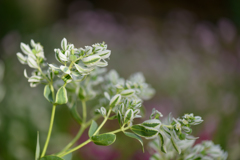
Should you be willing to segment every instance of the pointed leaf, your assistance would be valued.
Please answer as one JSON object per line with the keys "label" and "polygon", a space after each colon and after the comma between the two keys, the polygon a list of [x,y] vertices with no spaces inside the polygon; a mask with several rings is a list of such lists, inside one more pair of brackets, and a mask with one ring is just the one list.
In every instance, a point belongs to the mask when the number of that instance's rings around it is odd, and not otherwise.
{"label": "pointed leaf", "polygon": [[38,68],[38,64],[37,63],[33,58],[29,56],[27,59],[27,64],[28,62],[29,67],[34,68]]}
{"label": "pointed leaf", "polygon": [[82,59],[82,62],[87,66],[93,66],[98,63],[101,59],[101,57],[97,55],[93,55]]}
{"label": "pointed leaf", "polygon": [[181,151],[180,146],[179,148],[176,142],[172,136],[171,139],[170,139],[172,144],[174,148],[178,153],[179,154],[181,154]]}
{"label": "pointed leaf", "polygon": [[58,89],[56,96],[56,100],[55,103],[60,104],[66,104],[68,101],[67,92],[65,87],[63,85],[60,89],[59,87],[59,91]]}
{"label": "pointed leaf", "polygon": [[140,137],[137,135],[133,133],[129,132],[124,132],[125,135],[129,137],[137,139],[140,143],[141,143],[143,152],[144,152],[144,147],[143,142],[141,138],[142,137]]}
{"label": "pointed leaf", "polygon": [[61,42],[61,48],[64,50],[68,49],[67,48],[67,39],[65,38],[63,38]]}
{"label": "pointed leaf", "polygon": [[132,120],[134,115],[133,114],[133,110],[132,109],[128,109],[126,113],[125,112],[124,120],[124,124],[126,124],[130,121]]}
{"label": "pointed leaf", "polygon": [[132,131],[136,134],[143,137],[148,138],[152,138],[158,134],[158,130],[151,128],[146,127],[141,125],[133,125],[131,128]]}
{"label": "pointed leaf", "polygon": [[160,120],[154,119],[149,119],[151,120],[147,120],[142,123],[142,125],[146,126],[147,127],[157,128],[160,127],[161,123]]}
{"label": "pointed leaf", "polygon": [[29,45],[27,45],[23,43],[22,44],[21,42],[20,47],[23,53],[27,54],[25,55],[32,54],[33,54],[31,49],[30,49]]}
{"label": "pointed leaf", "polygon": [[53,96],[52,89],[53,91],[53,86],[48,84],[48,86],[47,84],[44,88],[44,96],[49,102],[53,103]]}
{"label": "pointed leaf", "polygon": [[43,157],[39,160],[65,160],[61,158],[56,156],[46,156],[44,157]]}
{"label": "pointed leaf", "polygon": [[160,148],[162,152],[167,153],[166,151],[165,140],[162,134],[160,132],[159,135],[160,142],[159,145],[160,143]]}
{"label": "pointed leaf", "polygon": [[127,97],[132,96],[135,92],[136,91],[132,89],[128,89],[123,91],[120,93],[120,94],[125,97]]}
{"label": "pointed leaf", "polygon": [[107,146],[113,144],[116,139],[116,135],[111,133],[104,133],[106,134],[96,135],[91,137],[91,139],[95,144],[100,145]]}
{"label": "pointed leaf", "polygon": [[112,98],[110,101],[110,105],[109,103],[110,108],[112,108],[116,106],[120,101],[121,100],[121,96],[122,95],[118,94],[113,97]]}
{"label": "pointed leaf", "polygon": [[86,75],[90,73],[94,68],[89,68],[83,67],[79,65],[74,63],[75,66],[79,73],[84,74],[82,75]]}
{"label": "pointed leaf", "polygon": [[26,57],[19,52],[17,53],[17,57],[20,62],[20,63],[25,64],[27,64],[27,57]]}
{"label": "pointed leaf", "polygon": [[41,76],[33,76],[29,78],[28,81],[29,82],[39,82],[43,79],[42,78]]}
{"label": "pointed leaf", "polygon": [[98,55],[103,59],[109,58],[109,57],[111,54],[111,50],[106,50],[104,51],[98,52],[97,55]]}
{"label": "pointed leaf", "polygon": [[88,132],[89,137],[91,138],[97,129],[98,127],[98,125],[93,119],[92,122]]}
{"label": "pointed leaf", "polygon": [[40,149],[39,136],[39,132],[37,132],[37,141],[35,155],[35,160],[38,160],[40,156]]}
{"label": "pointed leaf", "polygon": [[102,61],[97,62],[96,66],[101,67],[106,67],[108,64],[108,62],[103,59],[102,60]]}

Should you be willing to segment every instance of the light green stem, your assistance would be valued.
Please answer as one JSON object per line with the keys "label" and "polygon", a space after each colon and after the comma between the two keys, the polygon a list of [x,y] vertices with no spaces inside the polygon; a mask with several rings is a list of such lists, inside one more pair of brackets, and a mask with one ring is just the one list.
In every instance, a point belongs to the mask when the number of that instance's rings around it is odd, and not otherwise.
{"label": "light green stem", "polygon": [[110,114],[112,110],[112,108],[110,108],[107,115],[101,124],[98,128],[93,135],[93,136],[97,134],[106,122],[107,121]]}
{"label": "light green stem", "polygon": [[64,152],[74,145],[79,138],[80,138],[84,131],[88,126],[87,124],[86,126],[87,111],[86,106],[86,102],[84,101],[82,101],[82,110],[83,114],[82,112],[83,118],[83,122],[80,129],[74,139],[58,154],[60,154]]}
{"label": "light green stem", "polygon": [[42,152],[41,157],[45,156],[45,155],[49,142],[52,130],[54,119],[56,107],[56,105],[53,105],[52,110],[51,118],[48,132],[47,138]]}
{"label": "light green stem", "polygon": [[[87,144],[91,142],[91,139],[89,139],[87,140],[78,146],[64,153],[59,154],[59,155],[57,156],[62,157],[79,149]],[[107,133],[117,133],[123,131],[124,131],[130,128],[131,127],[126,127],[128,128],[125,128],[121,129],[123,128],[110,132]]]}

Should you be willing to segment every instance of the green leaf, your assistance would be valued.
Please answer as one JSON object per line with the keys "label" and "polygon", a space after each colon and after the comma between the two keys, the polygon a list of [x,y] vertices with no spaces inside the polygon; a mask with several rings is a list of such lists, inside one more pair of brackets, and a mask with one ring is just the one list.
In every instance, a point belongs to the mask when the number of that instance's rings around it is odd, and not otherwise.
{"label": "green leaf", "polygon": [[95,144],[100,145],[107,146],[113,144],[116,139],[116,135],[111,133],[104,133],[106,134],[96,135],[91,137],[91,139]]}
{"label": "green leaf", "polygon": [[153,127],[151,128],[159,127],[161,124],[160,120],[156,119],[149,119],[151,120],[147,120],[142,123],[142,125],[146,126],[147,127]]}
{"label": "green leaf", "polygon": [[39,136],[39,132],[37,132],[37,140],[36,149],[35,156],[35,160],[38,160],[40,156],[40,149]]}
{"label": "green leaf", "polygon": [[76,66],[77,71],[83,75],[86,75],[90,73],[94,68],[89,68],[83,67],[75,63],[74,64],[75,68]]}
{"label": "green leaf", "polygon": [[167,153],[166,151],[165,142],[163,135],[160,133],[159,134],[160,144],[160,148],[162,152]]}
{"label": "green leaf", "polygon": [[150,138],[157,135],[158,134],[158,130],[152,128],[148,128],[144,126],[140,125],[133,125],[131,128],[131,129],[134,133],[138,135],[146,138]]}
{"label": "green leaf", "polygon": [[121,100],[121,96],[122,95],[118,94],[113,97],[112,98],[110,101],[110,105],[109,103],[110,108],[112,108],[116,106],[120,101]]}
{"label": "green leaf", "polygon": [[79,114],[77,110],[77,106],[75,102],[73,102],[73,103],[69,105],[69,108],[72,115],[75,120],[81,125],[82,123],[82,119]]}
{"label": "green leaf", "polygon": [[46,156],[44,157],[43,157],[39,160],[65,160],[61,158],[56,156]]}
{"label": "green leaf", "polygon": [[96,64],[97,64],[97,61],[98,63],[101,59],[101,57],[97,55],[93,55],[82,59],[82,62],[87,66],[92,66]]}
{"label": "green leaf", "polygon": [[133,116],[133,110],[132,109],[128,109],[126,113],[125,112],[124,120],[124,124],[126,124],[132,119],[133,119],[134,114]]}
{"label": "green leaf", "polygon": [[62,158],[62,159],[67,160],[71,160],[72,158],[72,153],[70,153],[68,154],[63,157]]}
{"label": "green leaf", "polygon": [[93,119],[92,122],[88,132],[89,137],[92,137],[96,130],[97,130],[98,126],[98,125]]}
{"label": "green leaf", "polygon": [[20,63],[25,64],[27,63],[27,57],[25,57],[25,56],[18,52],[17,55],[17,57],[20,62]]}
{"label": "green leaf", "polygon": [[179,154],[181,154],[181,150],[176,143],[173,137],[170,138],[172,139],[170,139],[172,144],[174,148],[178,153]]}
{"label": "green leaf", "polygon": [[142,138],[137,135],[133,133],[129,132],[124,132],[125,135],[129,137],[137,139],[137,140],[141,143],[143,152],[144,152],[144,148],[142,139],[140,139]]}
{"label": "green leaf", "polygon": [[120,94],[125,97],[127,97],[132,96],[135,92],[136,91],[132,89],[128,89],[123,91],[120,93]]}
{"label": "green leaf", "polygon": [[48,84],[48,86],[47,84],[44,88],[44,96],[49,102],[53,103],[53,94],[51,88],[53,89],[53,86]]}
{"label": "green leaf", "polygon": [[68,101],[67,92],[65,87],[63,85],[60,89],[59,87],[59,91],[58,89],[56,96],[56,100],[55,103],[60,104],[66,104]]}
{"label": "green leaf", "polygon": [[120,111],[118,111],[118,113],[117,117],[119,125],[122,126],[122,115]]}
{"label": "green leaf", "polygon": [[61,42],[61,48],[64,50],[68,49],[67,48],[67,42],[66,38],[63,38]]}

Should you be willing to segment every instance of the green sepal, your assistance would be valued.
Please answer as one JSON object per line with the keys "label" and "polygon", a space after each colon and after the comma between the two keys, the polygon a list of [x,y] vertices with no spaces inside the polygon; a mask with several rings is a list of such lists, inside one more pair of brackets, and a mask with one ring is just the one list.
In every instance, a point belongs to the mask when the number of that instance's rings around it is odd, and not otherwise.
{"label": "green sepal", "polygon": [[124,132],[125,135],[129,137],[137,139],[140,143],[141,143],[143,152],[144,152],[144,147],[143,143],[142,138],[135,134],[130,132]]}
{"label": "green sepal", "polygon": [[97,129],[98,127],[98,125],[93,119],[92,122],[88,132],[89,137],[91,138]]}
{"label": "green sepal", "polygon": [[112,133],[104,133],[106,134],[96,135],[91,137],[91,140],[97,145],[107,146],[110,145],[115,142],[116,138],[116,135]]}
{"label": "green sepal", "polygon": [[44,157],[43,157],[39,160],[65,160],[61,158],[56,156],[46,156]]}
{"label": "green sepal", "polygon": [[67,92],[65,87],[63,85],[60,89],[59,87],[59,91],[58,89],[56,96],[56,100],[55,103],[58,104],[66,104],[68,101]]}
{"label": "green sepal", "polygon": [[51,103],[55,102],[52,100],[54,99],[53,96],[52,90],[54,90],[53,86],[49,84],[47,84],[44,88],[44,97]]}
{"label": "green sepal", "polygon": [[143,137],[148,138],[150,138],[157,135],[158,134],[158,130],[152,128],[148,128],[144,126],[140,125],[133,125],[130,129],[136,134]]}
{"label": "green sepal", "polygon": [[81,125],[82,123],[82,119],[77,110],[77,106],[76,102],[71,103],[73,104],[68,105],[70,110],[70,112],[72,116],[77,122],[77,123]]}
{"label": "green sepal", "polygon": [[39,132],[37,132],[37,141],[35,155],[35,160],[39,160],[40,154],[40,149],[39,136]]}

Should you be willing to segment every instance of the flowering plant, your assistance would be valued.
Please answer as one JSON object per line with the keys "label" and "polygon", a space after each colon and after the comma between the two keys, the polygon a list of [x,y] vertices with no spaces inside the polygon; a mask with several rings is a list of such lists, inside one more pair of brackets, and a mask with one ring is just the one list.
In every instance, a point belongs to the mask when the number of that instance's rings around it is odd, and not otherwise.
{"label": "flowering plant", "polygon": [[[169,142],[180,155],[181,149],[177,141],[183,141],[197,139],[190,135],[192,131],[191,126],[200,124],[203,120],[200,116],[195,116],[192,114],[186,114],[181,118],[174,119],[170,114],[167,122],[159,120],[163,115],[158,111],[153,109],[149,119],[139,124],[134,124],[134,118],[142,118],[143,101],[151,98],[155,92],[153,88],[145,82],[144,76],[140,73],[135,73],[126,80],[120,77],[116,71],[112,70],[107,73],[105,68],[108,64],[107,60],[111,56],[111,51],[107,49],[107,45],[104,42],[91,45],[84,48],[77,48],[64,38],[61,42],[61,48],[54,49],[56,59],[60,64],[56,65],[48,62],[44,55],[43,47],[39,44],[31,40],[31,48],[28,44],[21,43],[21,48],[23,53],[17,53],[17,57],[22,64],[26,64],[33,69],[30,77],[24,69],[24,75],[28,80],[31,87],[35,87],[39,84],[44,84],[44,96],[52,105],[52,111],[48,134],[42,151],[40,151],[39,134],[37,137],[37,143],[35,160],[60,160],[64,159],[67,160],[71,159],[72,153],[91,142],[97,145],[107,146],[112,144],[116,139],[116,133],[123,132],[126,136],[137,139],[141,145],[144,152],[143,142],[141,137],[148,139],[160,138],[160,151],[167,154],[167,146]],[[56,107],[55,106],[67,104],[72,116],[80,126],[79,131],[73,140],[64,148],[60,152],[45,156],[51,135]],[[119,129],[105,133],[101,133],[101,129],[107,121],[117,119],[119,124]],[[99,101],[94,114],[91,118],[87,118],[88,108],[86,102],[93,100]],[[77,146],[73,147],[82,134],[88,128],[89,139]],[[102,116],[104,119],[99,126],[95,120]],[[77,108],[80,101],[83,112],[79,113]]]}

